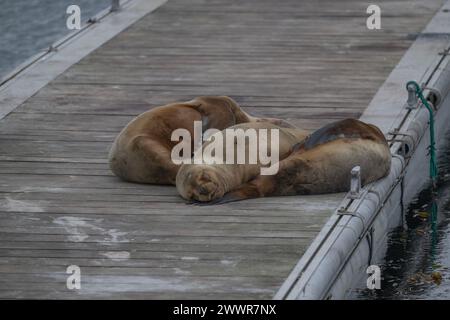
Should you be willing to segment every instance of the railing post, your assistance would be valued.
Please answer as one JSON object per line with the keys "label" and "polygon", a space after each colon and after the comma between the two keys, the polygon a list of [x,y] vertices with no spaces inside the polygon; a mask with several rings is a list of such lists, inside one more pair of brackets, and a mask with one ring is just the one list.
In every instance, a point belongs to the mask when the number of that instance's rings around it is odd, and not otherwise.
{"label": "railing post", "polygon": [[360,198],[361,182],[360,166],[355,166],[351,171],[350,193],[349,197],[352,199],[356,199]]}
{"label": "railing post", "polygon": [[419,106],[417,106],[418,100],[417,94],[414,86],[412,85],[407,85],[408,96],[407,103],[408,106],[406,107],[409,109],[415,109]]}
{"label": "railing post", "polygon": [[111,7],[110,11],[113,12],[120,10],[120,0],[112,0]]}

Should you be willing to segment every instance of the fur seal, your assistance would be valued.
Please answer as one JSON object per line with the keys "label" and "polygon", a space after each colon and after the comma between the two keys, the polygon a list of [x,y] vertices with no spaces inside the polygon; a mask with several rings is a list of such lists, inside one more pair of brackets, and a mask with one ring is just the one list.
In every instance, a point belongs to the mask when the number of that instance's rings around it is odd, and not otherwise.
{"label": "fur seal", "polygon": [[180,166],[175,164],[171,161],[171,151],[176,142],[171,141],[171,134],[176,129],[183,128],[187,130],[193,135],[194,127],[194,121],[202,121],[203,132],[211,128],[221,130],[236,124],[250,122],[269,121],[287,127],[294,127],[286,121],[280,119],[252,117],[241,109],[239,105],[231,98],[224,96],[202,96],[187,102],[174,103],[154,108],[138,116],[126,125],[116,138],[109,152],[109,162],[110,168],[115,175],[127,181],[141,183],[164,184],[175,184],[175,178]]}
{"label": "fur seal", "polygon": [[[278,141],[274,141],[277,145],[277,162],[287,156],[294,145],[304,140],[310,133],[302,129],[284,128],[268,122],[252,122],[250,123],[238,124],[220,132],[216,133],[215,138],[220,134],[221,141],[225,141],[223,144],[223,158],[225,158],[227,152],[232,152],[233,164],[218,164],[214,163],[210,164],[183,164],[178,172],[176,179],[176,186],[179,193],[184,199],[194,201],[209,201],[220,198],[226,193],[235,189],[259,175],[262,164],[260,159],[255,160],[253,164],[249,161],[250,157],[251,141],[245,143],[244,158],[246,164],[241,164],[237,161],[238,147],[238,133],[237,129],[240,129],[241,139],[245,137],[245,130],[250,129],[255,129],[255,137],[263,134],[262,129],[267,129],[264,133],[267,138],[267,153],[272,155],[273,149],[270,149],[272,136],[270,130],[274,129],[278,130]],[[229,137],[225,132],[231,130],[235,132],[235,136]],[[227,149],[227,139],[233,139],[230,143],[231,148]],[[212,142],[205,142],[202,149],[204,149]],[[254,149],[253,152],[261,152]]]}
{"label": "fur seal", "polygon": [[350,182],[350,173],[352,168],[359,165],[361,169],[361,179],[362,185],[375,181],[387,175],[390,171],[391,157],[389,146],[383,134],[376,126],[353,119],[344,119],[330,124],[314,132],[302,142],[293,147],[289,156],[282,160],[277,174],[270,176],[264,176],[260,175],[222,197],[205,204],[219,204],[237,201],[245,199],[272,196],[300,195],[345,192],[349,190]]}

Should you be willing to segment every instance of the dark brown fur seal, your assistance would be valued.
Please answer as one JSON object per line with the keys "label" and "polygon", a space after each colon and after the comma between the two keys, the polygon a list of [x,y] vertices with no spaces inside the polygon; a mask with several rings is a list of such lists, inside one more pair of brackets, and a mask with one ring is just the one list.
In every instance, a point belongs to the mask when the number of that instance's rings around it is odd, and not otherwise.
{"label": "dark brown fur seal", "polygon": [[[226,193],[235,189],[244,183],[254,178],[260,174],[261,166],[261,161],[251,164],[247,161],[245,164],[238,164],[236,160],[237,151],[237,139],[235,139],[233,152],[234,156],[234,164],[183,164],[178,172],[176,179],[177,190],[184,199],[196,201],[208,201],[220,198]],[[268,150],[271,154],[271,140],[270,130],[278,130],[279,140],[273,143],[277,143],[279,158],[277,162],[287,156],[294,145],[302,141],[310,134],[305,130],[289,128],[283,128],[268,122],[260,122],[256,123],[252,122],[233,126],[227,129],[235,130],[240,129],[246,130],[252,128],[259,133],[261,129],[267,129],[268,145]],[[218,133],[224,141],[223,148],[224,158],[227,152],[226,141],[227,139],[224,131]],[[247,160],[249,159],[249,143],[245,143],[245,156]],[[210,143],[206,141],[204,148]]]}
{"label": "dark brown fur seal", "polygon": [[[171,159],[171,150],[179,142],[171,141],[171,135],[174,130],[182,128],[187,130],[194,136],[194,121],[202,121],[203,132],[211,128],[222,130],[233,125],[241,123],[262,121],[262,119],[251,116],[244,112],[234,100],[225,96],[209,97],[205,96],[186,102],[174,103],[155,108],[140,115],[131,121],[120,133],[116,138],[109,153],[109,162],[112,172],[123,180],[140,183],[165,184],[175,184],[175,178],[180,166],[173,163]],[[290,128],[292,125],[282,120],[268,118],[267,120]]]}
{"label": "dark brown fur seal", "polygon": [[378,128],[355,119],[346,119],[328,125],[316,131],[304,141],[294,146],[290,155],[280,162],[280,167],[277,174],[270,176],[264,176],[260,175],[219,199],[213,200],[208,204],[219,204],[253,198],[273,196],[300,195],[344,192],[349,190],[351,169],[357,166],[361,166],[361,180],[363,185],[377,180],[387,175],[390,171],[391,159],[390,149],[383,134]]}

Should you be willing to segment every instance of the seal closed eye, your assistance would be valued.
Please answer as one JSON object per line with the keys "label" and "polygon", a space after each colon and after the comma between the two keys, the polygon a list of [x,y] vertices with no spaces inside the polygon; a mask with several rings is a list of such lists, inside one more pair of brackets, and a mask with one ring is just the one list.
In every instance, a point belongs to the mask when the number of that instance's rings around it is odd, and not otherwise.
{"label": "seal closed eye", "polygon": [[350,180],[350,172],[352,168],[359,165],[361,169],[361,180],[363,185],[377,180],[389,174],[391,163],[391,156],[388,144],[382,132],[376,126],[353,119],[346,119],[328,125],[316,131],[303,142],[299,143],[292,148],[290,155],[280,162],[279,172],[271,176],[259,176],[225,195],[219,200],[214,201],[215,205],[224,203],[259,197],[342,192],[349,190]]}

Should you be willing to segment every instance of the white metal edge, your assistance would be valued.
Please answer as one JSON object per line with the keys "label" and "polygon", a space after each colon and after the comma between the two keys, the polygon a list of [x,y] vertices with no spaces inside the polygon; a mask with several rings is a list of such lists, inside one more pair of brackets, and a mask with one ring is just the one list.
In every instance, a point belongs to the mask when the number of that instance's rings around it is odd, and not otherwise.
{"label": "white metal edge", "polygon": [[[423,32],[408,50],[380,88],[363,114],[360,119],[364,121],[372,123],[380,127],[385,134],[398,125],[399,118],[403,116],[403,107],[407,97],[406,91],[404,87],[406,82],[413,79],[420,82],[429,77],[434,69],[433,63],[436,59],[436,55],[449,45],[450,33],[450,21],[447,17],[448,12],[442,10],[450,8],[450,0],[448,0],[435,15],[426,27]],[[304,276],[305,268],[311,261],[326,240],[324,238],[331,233],[336,221],[336,211],[329,219],[285,280],[275,295],[273,299],[283,299],[287,297],[294,298],[298,298],[299,291],[290,294],[289,292],[295,285],[298,289],[301,285],[297,283]],[[437,36],[436,33],[441,33],[443,36]]]}

